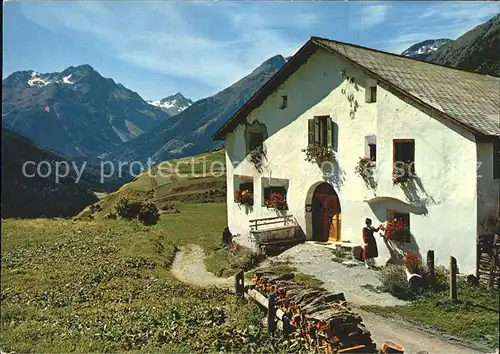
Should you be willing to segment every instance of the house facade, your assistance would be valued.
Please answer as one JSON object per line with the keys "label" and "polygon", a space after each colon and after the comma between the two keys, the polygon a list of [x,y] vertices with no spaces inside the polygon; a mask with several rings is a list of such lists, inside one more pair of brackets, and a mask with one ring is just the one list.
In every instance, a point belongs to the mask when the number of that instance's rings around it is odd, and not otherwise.
{"label": "house facade", "polygon": [[[228,227],[233,234],[238,235],[238,242],[250,246],[255,244],[249,225],[251,220],[287,215],[293,216],[306,238],[312,240],[362,244],[362,229],[366,218],[372,218],[374,227],[396,218],[404,221],[412,234],[409,238],[396,242],[378,238],[379,257],[375,260],[380,266],[404,251],[424,255],[430,249],[434,250],[437,264],[448,265],[450,255],[457,259],[460,272],[474,274],[476,267],[476,241],[479,234],[492,232],[499,213],[500,175],[499,158],[500,108],[500,79],[445,67],[353,45],[313,37],[215,135],[214,139],[224,139],[226,150]],[[286,199],[286,211],[270,206],[269,202],[276,194]],[[247,190],[253,195],[253,205],[244,205],[234,195]],[[355,169],[369,166],[363,178]],[[318,161],[306,161],[307,149]],[[399,183],[395,183],[394,176],[403,177]]]}

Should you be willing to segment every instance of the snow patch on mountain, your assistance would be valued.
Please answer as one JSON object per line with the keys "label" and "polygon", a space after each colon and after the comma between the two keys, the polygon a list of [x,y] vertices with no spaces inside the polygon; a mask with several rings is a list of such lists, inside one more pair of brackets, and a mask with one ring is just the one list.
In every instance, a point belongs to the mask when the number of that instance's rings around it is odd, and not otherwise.
{"label": "snow patch on mountain", "polygon": [[50,84],[50,81],[46,80],[47,79],[42,78],[38,72],[32,72],[31,75],[30,79],[27,82],[28,85],[32,87],[42,87],[47,85]]}
{"label": "snow patch on mountain", "polygon": [[62,82],[66,84],[73,84],[75,83],[70,81],[72,74],[71,74],[65,77],[63,77]]}
{"label": "snow patch on mountain", "polygon": [[169,96],[158,101],[147,101],[149,104],[160,108],[166,112],[171,116],[178,114],[183,111],[187,108],[193,104],[192,100],[186,98],[180,93],[176,93],[176,94]]}
{"label": "snow patch on mountain", "polygon": [[401,55],[411,57],[411,58],[424,60],[431,54],[436,51],[441,47],[446,44],[452,41],[451,39],[443,38],[437,39],[426,40],[415,44],[410,47],[401,53]]}

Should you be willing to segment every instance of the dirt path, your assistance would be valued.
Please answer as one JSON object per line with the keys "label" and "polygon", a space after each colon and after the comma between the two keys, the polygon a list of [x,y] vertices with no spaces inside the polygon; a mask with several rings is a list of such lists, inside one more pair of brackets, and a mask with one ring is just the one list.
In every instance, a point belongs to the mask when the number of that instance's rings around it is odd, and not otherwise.
{"label": "dirt path", "polygon": [[[333,282],[331,278],[335,275],[331,268],[325,283],[327,289],[334,291],[346,291],[345,296],[353,305],[355,311],[361,315],[363,322],[370,331],[374,341],[379,346],[385,341],[393,341],[404,347],[407,354],[414,354],[420,351],[425,351],[430,354],[446,353],[461,354],[486,353],[487,351],[475,350],[445,339],[439,336],[418,329],[402,321],[395,321],[358,309],[356,305],[369,304],[382,299],[365,292],[362,288],[356,289],[347,286],[342,282]],[[202,247],[191,245],[182,248],[176,255],[171,269],[174,276],[181,281],[198,286],[216,286],[224,288],[233,288],[233,277],[225,278],[220,278],[207,271],[204,262],[204,253]],[[324,251],[315,247],[301,248],[294,250],[300,252],[303,257],[303,251],[316,253],[315,257],[311,254],[312,263],[307,266],[299,261],[295,263],[302,272],[318,276],[314,271],[318,266],[324,273],[326,259],[319,255]],[[338,271],[342,270],[345,274],[336,274],[337,276],[342,275],[344,279],[352,279],[357,276],[353,274],[346,275],[343,265]],[[305,259],[292,251],[297,260]],[[385,302],[392,302],[384,298]],[[319,261],[321,265],[315,265]],[[289,257],[291,252],[287,252]]]}
{"label": "dirt path", "polygon": [[466,347],[456,342],[447,340],[439,336],[430,334],[429,332],[419,330],[412,326],[401,321],[393,321],[365,311],[356,308],[354,309],[362,318],[363,322],[371,333],[372,339],[379,346],[385,341],[392,341],[400,345],[405,349],[405,353],[414,354],[420,351],[425,351],[430,354],[451,353],[460,354],[484,353],[488,351],[477,350]]}
{"label": "dirt path", "polygon": [[171,270],[174,276],[181,281],[189,284],[201,286],[214,286],[226,288],[232,288],[234,281],[233,277],[225,278],[220,278],[209,272],[207,270],[204,263],[204,252],[202,248],[196,245],[190,245],[181,248],[176,254]]}

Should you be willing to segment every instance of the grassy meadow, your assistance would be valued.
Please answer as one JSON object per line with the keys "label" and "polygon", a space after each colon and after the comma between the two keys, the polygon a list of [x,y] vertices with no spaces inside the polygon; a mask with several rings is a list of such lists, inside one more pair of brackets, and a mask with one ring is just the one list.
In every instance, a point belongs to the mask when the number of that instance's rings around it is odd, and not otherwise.
{"label": "grassy meadow", "polygon": [[199,244],[210,254],[220,246],[221,232],[226,223],[225,204],[192,204],[179,206],[180,213],[163,216],[158,224],[148,228],[136,221],[106,220],[75,221],[66,219],[2,220],[2,276],[0,349],[5,352],[106,352],[131,350],[173,352],[241,351],[246,352],[272,352],[289,351],[284,340],[269,337],[260,323],[264,315],[254,304],[240,303],[226,290],[190,286],[177,281],[171,274],[169,268],[178,246],[189,243]]}

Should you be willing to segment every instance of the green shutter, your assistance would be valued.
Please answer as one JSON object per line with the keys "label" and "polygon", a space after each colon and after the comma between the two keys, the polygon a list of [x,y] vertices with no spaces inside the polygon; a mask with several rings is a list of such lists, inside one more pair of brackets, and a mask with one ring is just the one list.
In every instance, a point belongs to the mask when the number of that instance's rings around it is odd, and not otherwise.
{"label": "green shutter", "polygon": [[335,152],[338,152],[339,132],[339,127],[337,123],[332,121],[332,147]]}
{"label": "green shutter", "polygon": [[308,122],[308,143],[309,145],[313,145],[314,143],[314,139],[315,133],[314,135],[315,128],[314,121],[313,119],[309,119]]}
{"label": "green shutter", "polygon": [[314,135],[314,144],[319,145],[320,141],[320,121],[319,117],[314,117],[314,131],[313,129]]}
{"label": "green shutter", "polygon": [[331,118],[328,118],[327,121],[327,147],[331,149],[333,148],[333,122]]}

